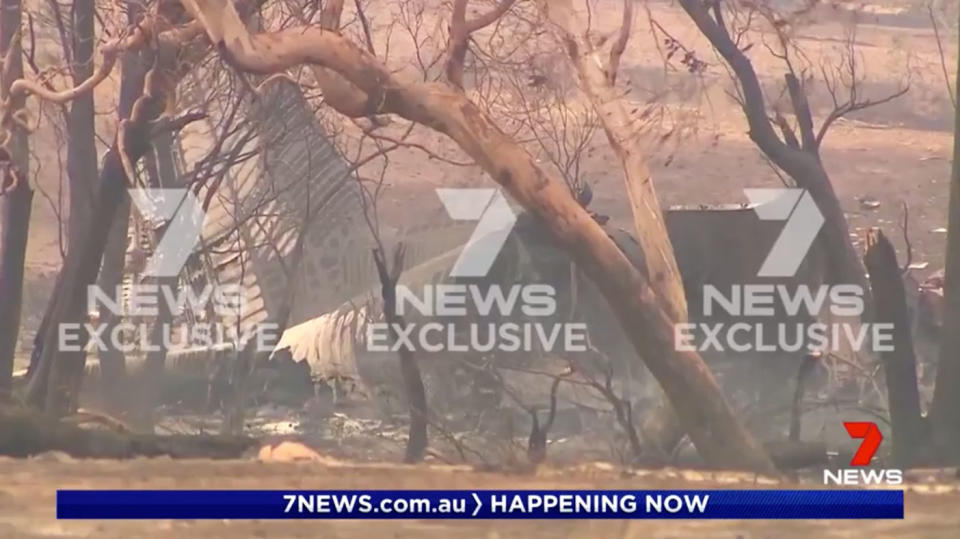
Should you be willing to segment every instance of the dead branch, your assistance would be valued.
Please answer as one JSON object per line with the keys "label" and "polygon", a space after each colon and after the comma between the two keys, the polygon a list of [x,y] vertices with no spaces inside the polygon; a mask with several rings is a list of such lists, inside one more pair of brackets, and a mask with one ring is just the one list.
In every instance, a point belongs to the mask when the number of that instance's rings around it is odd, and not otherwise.
{"label": "dead branch", "polygon": [[927,437],[925,420],[921,412],[915,356],[905,295],[904,284],[893,246],[879,229],[874,228],[868,232],[866,240],[866,252],[864,256],[876,302],[876,319],[878,323],[887,323],[892,329],[892,342],[889,350],[881,353],[885,375],[893,435],[893,452],[895,461],[902,467],[910,466],[920,446],[924,445]]}
{"label": "dead branch", "polygon": [[909,92],[910,88],[909,84],[902,87],[896,91],[884,97],[876,99],[868,99],[858,100],[853,92],[848,101],[837,106],[834,110],[830,112],[821,125],[816,137],[816,145],[819,146],[822,142],[832,124],[836,121],[854,112],[866,109],[887,103],[901,97]]}
{"label": "dead branch", "polygon": [[[406,453],[405,462],[412,463],[422,460],[428,441],[427,435],[428,413],[424,387],[421,374],[412,350],[406,347],[400,347],[398,353],[400,357],[401,369],[410,409],[410,429]],[[403,244],[398,244],[394,251],[392,263],[388,263],[383,248],[373,249],[374,259],[381,284],[384,316],[390,328],[392,338],[397,339],[396,328],[403,325],[403,318],[398,314],[396,302],[396,286],[403,268],[405,250]]]}
{"label": "dead branch", "polygon": [[620,397],[613,386],[613,380],[614,372],[609,358],[595,348],[591,347],[592,357],[584,358],[588,361],[599,361],[602,367],[602,380],[598,380],[590,369],[571,362],[570,371],[579,373],[585,384],[601,395],[611,405],[615,419],[629,442],[632,457],[635,461],[643,455],[643,446],[633,419],[632,406],[629,401]]}
{"label": "dead branch", "polygon": [[800,81],[790,66],[788,61],[788,67],[790,71],[784,75],[785,84],[794,110],[800,135],[801,149],[809,151],[813,150],[820,141],[822,135],[829,126],[826,121],[821,128],[821,134],[814,136],[812,113],[807,98],[806,93]]}
{"label": "dead branch", "polygon": [[[38,83],[43,84],[46,88],[52,92],[56,92],[56,89],[50,81],[42,75],[42,71],[36,63],[36,37],[33,16],[27,13],[30,41],[30,46],[29,53],[25,54],[26,63],[33,71]],[[63,43],[65,58],[71,58],[69,51],[68,39],[66,39],[66,31],[64,28],[61,32],[61,42]],[[65,120],[68,116],[68,110],[64,103],[59,103],[61,114]],[[55,6],[60,5],[55,1],[49,2]],[[59,16],[57,21],[62,23]]]}
{"label": "dead branch", "polygon": [[457,88],[463,89],[463,72],[471,34],[493,23],[507,12],[516,0],[500,0],[496,7],[487,12],[469,20],[466,19],[466,11],[468,0],[454,0],[453,10],[450,25],[449,42],[447,48],[447,55],[446,72],[447,80]]}
{"label": "dead branch", "polygon": [[[94,74],[76,86],[57,91],[52,89],[46,84],[41,84],[29,79],[20,79],[15,81],[10,88],[8,99],[22,95],[33,95],[42,100],[58,104],[69,102],[77,97],[90,91],[106,79],[112,71],[120,54],[125,51],[134,49],[143,44],[144,38],[137,33],[138,38],[130,37],[112,40],[100,48],[102,58],[100,65]],[[16,111],[5,111],[6,114],[12,114]]]}
{"label": "dead branch", "polygon": [[819,356],[815,354],[808,354],[802,360],[796,376],[796,384],[791,407],[790,424],[788,439],[793,442],[799,442],[801,438],[801,418],[802,412],[801,407],[804,394],[806,381],[819,360]]}
{"label": "dead branch", "polygon": [[183,114],[176,117],[163,117],[150,123],[149,130],[152,137],[162,133],[180,131],[188,125],[192,123],[206,118],[207,114],[202,111],[196,111]]}
{"label": "dead branch", "polygon": [[555,377],[551,385],[549,405],[547,420],[541,426],[539,422],[539,416],[538,412],[534,407],[529,410],[532,420],[531,431],[528,441],[528,445],[527,452],[529,461],[533,464],[538,464],[546,459],[547,451],[547,445],[549,432],[554,422],[556,414],[558,389],[565,376],[573,372],[569,368],[566,373],[560,376]]}
{"label": "dead branch", "polygon": [[180,458],[237,458],[256,445],[256,440],[245,437],[235,437],[138,434],[118,431],[116,424],[109,429],[84,429],[69,421],[58,421],[42,414],[22,409],[8,407],[0,410],[0,429],[5,435],[0,438],[0,454],[21,458],[51,451],[61,451],[79,458],[104,458],[123,459],[136,457],[165,455]]}
{"label": "dead branch", "polygon": [[946,64],[946,55],[943,48],[942,39],[939,30],[939,25],[933,9],[933,5],[928,3],[927,9],[933,31],[938,52],[940,66],[947,92],[947,93],[955,110],[957,106],[957,97],[950,80],[949,71]]}
{"label": "dead branch", "polygon": [[[467,167],[475,165],[470,161],[460,161],[448,158],[439,154],[434,150],[423,144],[407,140],[400,139],[368,130],[365,134],[371,138],[391,143],[390,151],[401,147],[414,149],[426,155],[428,159],[442,162],[459,167]],[[373,155],[363,158],[361,165],[386,152],[378,152],[378,155]],[[355,165],[350,169],[356,169],[361,167]]]}
{"label": "dead branch", "polygon": [[904,263],[901,267],[901,275],[905,275],[910,271],[910,267],[913,262],[913,257],[912,244],[909,235],[909,207],[906,201],[901,201],[903,212],[903,216],[900,227],[902,233],[906,251],[906,259]]}
{"label": "dead branch", "polygon": [[373,55],[375,51],[369,20],[366,15],[360,0],[355,0],[355,6],[357,13],[357,15],[360,21],[364,36],[368,51]]}
{"label": "dead branch", "polygon": [[[762,89],[758,78],[749,60],[743,50],[734,42],[721,18],[717,19],[711,17],[706,5],[699,0],[679,0],[680,4],[699,29],[729,66],[740,83],[739,88],[743,97],[743,107],[749,126],[749,137],[767,154],[776,162],[789,157],[790,148],[776,134],[769,121]],[[719,3],[716,3],[714,13],[719,12]]]}
{"label": "dead branch", "polygon": [[622,19],[617,38],[611,47],[607,67],[607,71],[608,81],[610,85],[616,84],[617,75],[619,70],[620,60],[625,49],[631,34],[634,11],[633,13],[634,0],[624,0],[623,7]]}

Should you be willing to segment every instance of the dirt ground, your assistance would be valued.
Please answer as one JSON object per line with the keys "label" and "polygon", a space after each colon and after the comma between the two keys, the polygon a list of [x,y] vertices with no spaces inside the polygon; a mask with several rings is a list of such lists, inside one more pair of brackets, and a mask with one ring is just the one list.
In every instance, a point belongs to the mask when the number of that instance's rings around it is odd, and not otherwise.
{"label": "dirt ground", "polygon": [[352,465],[309,463],[263,463],[252,461],[174,461],[163,459],[123,461],[76,461],[66,458],[43,457],[27,460],[0,459],[0,537],[13,539],[51,537],[150,538],[321,537],[325,538],[439,537],[483,537],[488,539],[514,537],[625,538],[717,538],[886,537],[908,539],[955,538],[960,527],[960,490],[953,486],[950,493],[933,493],[932,487],[907,490],[904,521],[447,521],[249,521],[229,520],[189,521],[59,521],[55,519],[55,489],[112,488],[149,489],[380,489],[496,489],[601,488],[605,489],[716,488],[772,488],[769,482],[754,486],[754,477],[744,474],[667,471],[623,473],[606,464],[586,464],[575,468],[542,469],[534,474],[481,473],[465,467],[410,467],[384,464]]}

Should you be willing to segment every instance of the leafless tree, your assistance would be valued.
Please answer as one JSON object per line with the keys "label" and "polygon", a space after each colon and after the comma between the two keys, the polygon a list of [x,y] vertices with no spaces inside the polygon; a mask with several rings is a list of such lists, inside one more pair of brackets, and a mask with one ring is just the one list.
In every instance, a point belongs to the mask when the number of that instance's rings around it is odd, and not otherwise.
{"label": "leafless tree", "polygon": [[[22,114],[11,118],[0,131],[3,142],[0,152],[0,228],[0,301],[4,306],[0,315],[0,401],[10,398],[12,387],[13,363],[20,326],[25,258],[32,204],[33,192],[29,182],[27,129]],[[0,5],[0,54],[3,58],[0,74],[0,99],[7,108],[22,109],[24,98],[10,91],[15,81],[23,76],[22,50],[20,40],[21,16],[21,0],[4,0]]]}
{"label": "leafless tree", "polygon": [[[960,107],[955,107],[955,121],[953,163],[951,168],[945,279],[944,289],[945,306],[939,363],[931,415],[935,428],[935,441],[940,452],[956,460],[960,459],[960,422],[956,412],[960,407],[960,338],[954,328],[960,327],[960,236]],[[960,70],[953,89],[960,90]],[[960,68],[960,49],[958,49],[958,68]]]}
{"label": "leafless tree", "polygon": [[[85,311],[87,286],[95,281],[116,210],[126,195],[125,188],[133,182],[133,164],[150,148],[150,140],[156,132],[183,127],[184,121],[176,118],[161,118],[170,100],[172,85],[178,78],[177,56],[183,35],[163,35],[159,26],[133,28],[101,47],[104,58],[97,70],[80,84],[63,91],[53,91],[24,78],[13,83],[10,92],[13,96],[25,96],[32,93],[52,102],[67,102],[89,91],[108,76],[121,52],[134,44],[156,43],[152,69],[144,78],[144,92],[133,105],[130,118],[120,123],[119,131],[101,169],[98,194],[91,213],[96,217],[80,234],[86,245],[69,252],[60,277],[60,282],[43,339],[44,344],[36,367],[32,372],[27,391],[29,400],[59,415],[75,408],[85,363],[85,352],[59,353],[56,346],[60,325],[66,322],[82,325],[86,315]],[[11,121],[21,110],[8,106],[3,109],[3,125],[9,126]],[[172,13],[163,20],[176,21],[177,15]]]}
{"label": "leafless tree", "polygon": [[[905,94],[910,87],[905,84],[890,95],[872,97],[864,95],[860,61],[854,49],[855,34],[848,36],[845,47],[834,61],[813,65],[793,39],[794,25],[812,4],[797,12],[781,13],[770,3],[726,2],[694,0],[681,0],[680,4],[700,31],[705,36],[728,67],[737,84],[737,97],[749,125],[749,136],[767,158],[813,197],[825,219],[823,238],[828,252],[831,281],[861,285],[868,305],[865,315],[869,319],[870,290],[863,264],[851,241],[847,220],[820,155],[821,145],[830,127],[837,120],[851,113],[888,102]],[[788,96],[789,112],[795,120],[793,125],[765,92],[748,53],[755,43],[750,40],[756,24],[762,24],[775,35],[775,43],[766,45],[768,52],[779,59],[784,67],[784,92]],[[808,95],[808,82],[819,74],[832,99],[833,107],[816,129]]]}

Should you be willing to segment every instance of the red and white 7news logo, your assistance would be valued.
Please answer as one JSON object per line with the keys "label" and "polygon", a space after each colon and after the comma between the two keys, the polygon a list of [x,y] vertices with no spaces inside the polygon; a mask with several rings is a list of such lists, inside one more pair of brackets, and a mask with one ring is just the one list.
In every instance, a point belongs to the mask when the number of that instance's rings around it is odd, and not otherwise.
{"label": "red and white 7news logo", "polygon": [[882,433],[874,422],[844,422],[844,426],[851,438],[858,438],[863,440],[853,457],[850,463],[851,466],[868,466],[879,447],[883,439]]}
{"label": "red and white 7news logo", "polygon": [[883,440],[883,435],[875,423],[871,422],[844,422],[844,426],[851,438],[863,439],[849,465],[855,468],[835,470],[824,470],[823,480],[825,484],[843,485],[847,486],[856,485],[899,485],[903,483],[902,471],[898,469],[883,469],[871,468],[867,469]]}

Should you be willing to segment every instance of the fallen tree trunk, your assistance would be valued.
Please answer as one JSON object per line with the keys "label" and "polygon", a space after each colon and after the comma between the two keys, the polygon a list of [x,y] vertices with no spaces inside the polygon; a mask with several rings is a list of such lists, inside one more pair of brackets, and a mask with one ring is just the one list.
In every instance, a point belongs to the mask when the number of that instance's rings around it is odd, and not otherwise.
{"label": "fallen tree trunk", "polygon": [[22,458],[50,451],[60,451],[78,458],[122,459],[126,458],[168,456],[175,458],[206,458],[215,459],[238,458],[259,443],[254,438],[235,436],[231,437],[204,435],[164,435],[140,434],[100,428],[92,429],[83,428],[68,420],[57,420],[43,414],[19,408],[0,408],[0,455]]}
{"label": "fallen tree trunk", "polygon": [[829,459],[826,444],[822,442],[776,441],[778,442],[765,442],[765,447],[778,469],[783,470],[793,470],[806,468],[827,466]]}

